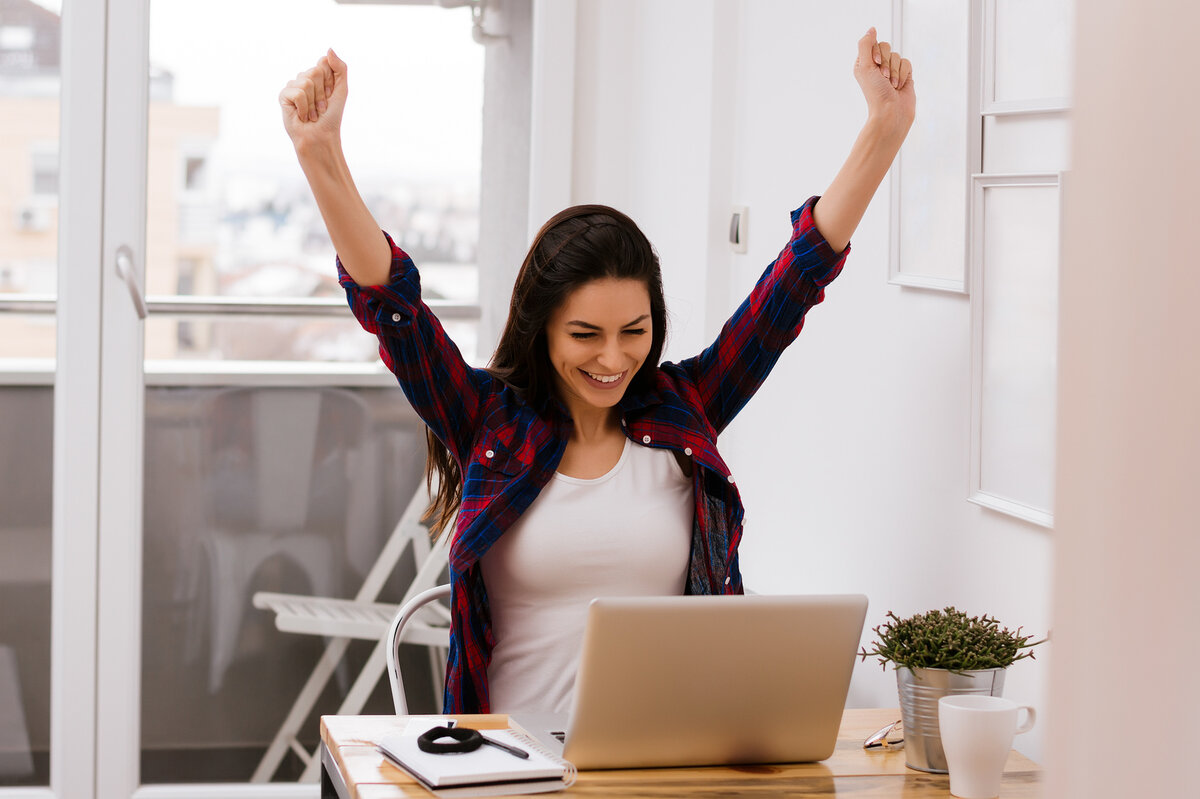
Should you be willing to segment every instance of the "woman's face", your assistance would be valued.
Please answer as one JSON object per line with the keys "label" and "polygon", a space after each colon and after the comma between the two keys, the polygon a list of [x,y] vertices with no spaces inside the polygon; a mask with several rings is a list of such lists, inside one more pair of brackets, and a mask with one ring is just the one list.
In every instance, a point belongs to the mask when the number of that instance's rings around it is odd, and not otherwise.
{"label": "woman's face", "polygon": [[577,409],[614,407],[621,397],[650,352],[653,335],[649,293],[644,282],[632,279],[602,278],[584,284],[568,295],[564,303],[550,315],[546,328],[547,347],[559,396],[574,414],[578,415]]}

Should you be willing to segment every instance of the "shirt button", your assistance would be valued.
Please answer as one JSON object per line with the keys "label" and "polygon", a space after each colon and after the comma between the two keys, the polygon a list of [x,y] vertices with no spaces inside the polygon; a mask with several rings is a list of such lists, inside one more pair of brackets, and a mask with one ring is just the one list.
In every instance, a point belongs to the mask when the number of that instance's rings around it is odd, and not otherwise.
{"label": "shirt button", "polygon": [[397,313],[393,313],[391,318],[393,322],[400,322],[402,318],[401,314]]}
{"label": "shirt button", "polygon": [[685,455],[690,457],[692,454],[692,450],[690,447],[686,447],[684,451]]}
{"label": "shirt button", "polygon": [[724,581],[724,585],[729,585],[731,582],[731,578],[727,576]]}
{"label": "shirt button", "polygon": [[729,475],[727,479],[730,484],[734,484],[735,482],[733,475]]}
{"label": "shirt button", "polygon": [[652,439],[650,435],[644,435],[641,441],[645,444],[650,444]]}
{"label": "shirt button", "polygon": [[490,449],[485,452],[485,457],[489,459],[494,458],[495,454],[493,450]]}

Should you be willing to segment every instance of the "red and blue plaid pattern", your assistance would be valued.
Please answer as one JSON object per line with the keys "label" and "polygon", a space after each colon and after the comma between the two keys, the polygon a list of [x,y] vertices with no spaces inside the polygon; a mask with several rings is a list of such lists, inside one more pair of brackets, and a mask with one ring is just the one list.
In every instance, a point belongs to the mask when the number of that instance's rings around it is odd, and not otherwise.
{"label": "red and blue plaid pattern", "polygon": [[[353,312],[365,329],[379,337],[381,358],[395,376],[415,410],[450,451],[464,474],[463,499],[450,552],[452,624],[443,713],[485,713],[490,711],[487,669],[493,645],[488,599],[478,560],[529,506],[551,478],[563,454],[573,424],[563,405],[554,400],[535,408],[485,370],[470,368],[420,296],[419,274],[408,256],[388,238],[393,253],[389,284],[360,288],[338,264],[339,275]],[[660,366],[653,389],[625,396],[618,406],[627,435],[636,443],[673,450],[693,459],[695,514],[687,594],[742,593],[737,551],[742,531],[743,509],[738,491],[716,447],[717,437],[760,386],[787,345],[800,333],[807,310],[824,299],[824,287],[840,273],[847,252],[835,253],[812,224],[813,197],[792,214],[793,236],[710,346],[696,357]]]}

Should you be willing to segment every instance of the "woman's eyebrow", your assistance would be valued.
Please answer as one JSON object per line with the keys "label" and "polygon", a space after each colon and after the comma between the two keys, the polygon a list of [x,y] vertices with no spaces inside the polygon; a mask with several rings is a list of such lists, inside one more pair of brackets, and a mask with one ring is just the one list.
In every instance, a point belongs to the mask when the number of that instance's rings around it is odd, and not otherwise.
{"label": "woman's eyebrow", "polygon": [[[573,325],[591,330],[602,330],[600,326],[580,320],[572,320],[565,323],[569,326]],[[651,316],[648,314],[644,314],[630,322],[620,326],[622,328],[633,326],[646,320]]]}

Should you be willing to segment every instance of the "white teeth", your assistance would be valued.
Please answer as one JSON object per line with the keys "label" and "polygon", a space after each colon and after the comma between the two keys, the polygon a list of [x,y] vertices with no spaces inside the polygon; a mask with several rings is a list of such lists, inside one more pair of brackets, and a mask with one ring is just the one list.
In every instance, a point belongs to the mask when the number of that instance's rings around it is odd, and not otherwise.
{"label": "white teeth", "polygon": [[586,374],[593,379],[599,382],[606,383],[611,383],[617,381],[625,373],[621,373],[614,375],[602,375],[584,371]]}

